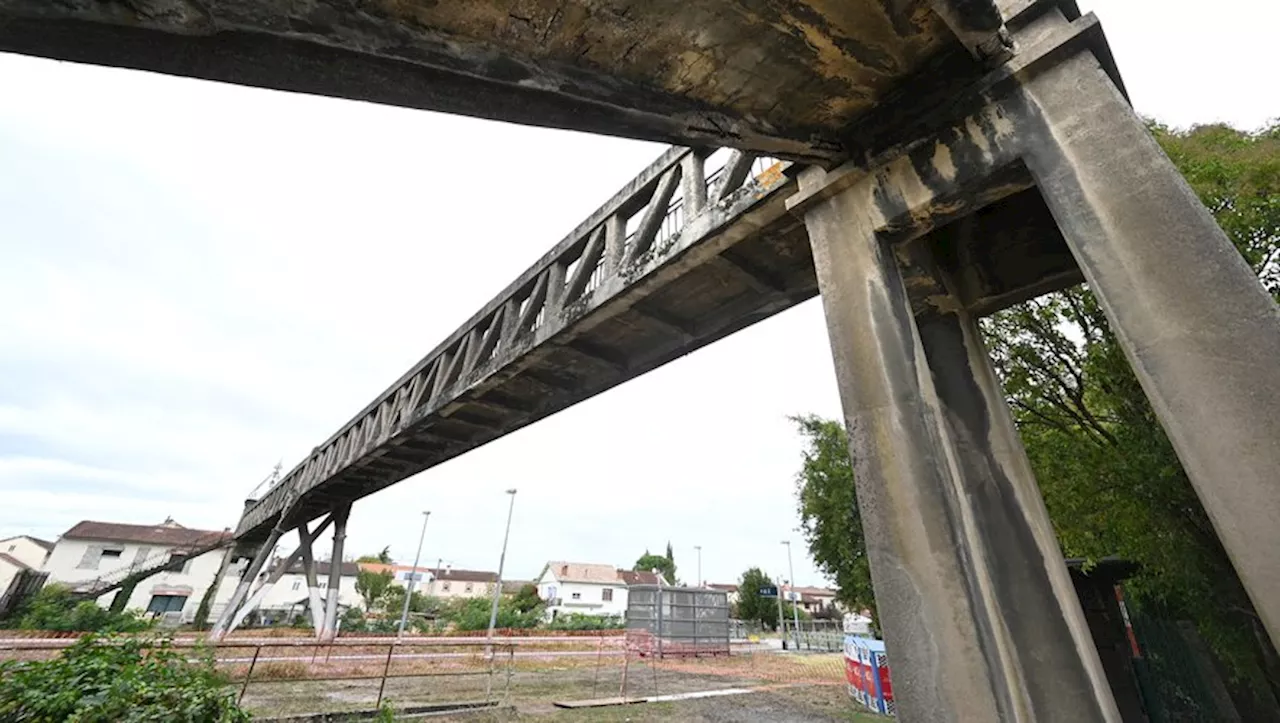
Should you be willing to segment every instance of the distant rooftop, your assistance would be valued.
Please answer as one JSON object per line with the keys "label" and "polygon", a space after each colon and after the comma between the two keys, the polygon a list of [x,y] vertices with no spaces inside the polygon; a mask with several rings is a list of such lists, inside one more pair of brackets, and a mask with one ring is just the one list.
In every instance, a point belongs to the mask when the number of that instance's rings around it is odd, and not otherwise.
{"label": "distant rooftop", "polygon": [[202,530],[183,527],[169,518],[157,525],[139,525],[85,520],[78,523],[61,536],[65,539],[76,539],[142,543],[146,544],[176,546],[192,546],[215,542],[222,538],[229,538],[233,535],[229,530],[218,531]]}

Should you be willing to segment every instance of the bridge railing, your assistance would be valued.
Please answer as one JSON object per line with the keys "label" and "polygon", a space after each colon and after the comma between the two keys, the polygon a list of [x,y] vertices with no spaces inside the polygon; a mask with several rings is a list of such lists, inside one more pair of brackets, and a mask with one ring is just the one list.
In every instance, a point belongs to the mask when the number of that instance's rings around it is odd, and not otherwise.
{"label": "bridge railing", "polygon": [[789,163],[727,149],[708,151],[676,147],[669,149],[411,369],[267,491],[265,495],[247,510],[237,530],[238,535],[258,526],[290,504],[289,495],[300,496],[323,481],[343,472],[454,396],[454,389],[513,359],[535,336],[541,338],[555,330],[546,330],[548,319],[556,318],[558,328],[590,307],[604,288],[614,276],[637,275],[676,244],[694,219],[709,208],[728,205],[746,190],[776,185]]}

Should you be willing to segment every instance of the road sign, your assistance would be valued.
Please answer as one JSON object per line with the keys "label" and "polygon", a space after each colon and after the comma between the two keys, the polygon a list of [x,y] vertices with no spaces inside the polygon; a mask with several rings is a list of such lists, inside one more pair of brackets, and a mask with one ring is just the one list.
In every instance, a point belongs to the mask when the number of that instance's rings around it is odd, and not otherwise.
{"label": "road sign", "polygon": [[778,593],[778,588],[775,586],[764,586],[759,588],[759,595],[765,597],[777,597]]}

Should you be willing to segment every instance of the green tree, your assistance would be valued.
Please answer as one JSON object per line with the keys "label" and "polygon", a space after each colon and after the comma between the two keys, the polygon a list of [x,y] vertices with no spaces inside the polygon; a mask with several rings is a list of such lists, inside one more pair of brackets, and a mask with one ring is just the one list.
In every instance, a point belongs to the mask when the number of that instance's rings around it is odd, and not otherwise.
{"label": "green tree", "polygon": [[366,609],[372,611],[377,607],[393,582],[393,574],[388,570],[376,571],[361,569],[357,572],[356,590],[365,602]]}
{"label": "green tree", "polygon": [[[1143,565],[1127,587],[1138,606],[1193,622],[1215,652],[1235,674],[1261,685],[1272,651],[1258,619],[1170,443],[1164,433],[1098,303],[1087,288],[1079,287],[1017,305],[984,320],[984,333],[1065,554],[1093,559],[1115,554]],[[1181,132],[1153,124],[1155,137],[1271,294],[1280,301],[1280,124],[1251,135],[1225,126],[1204,126]],[[1280,672],[1272,665],[1272,680]]]}
{"label": "green tree", "polygon": [[377,555],[363,555],[357,558],[358,563],[394,564],[390,555],[389,546],[385,546]]}
{"label": "green tree", "polygon": [[[378,600],[378,609],[388,614],[398,618],[403,609],[406,587],[392,584],[387,588]],[[433,614],[441,610],[442,604],[439,599],[425,595],[415,588],[412,594],[409,607],[410,613],[423,614]]]}
{"label": "green tree", "polygon": [[513,607],[523,613],[531,612],[541,607],[543,603],[539,595],[537,586],[531,583],[527,583],[520,588],[516,594],[512,596],[511,603]]}
{"label": "green tree", "polygon": [[810,415],[792,417],[805,442],[802,467],[796,478],[796,490],[801,527],[811,555],[819,569],[836,584],[837,600],[851,610],[875,609],[868,558],[850,462],[848,438],[842,423]]}
{"label": "green tree", "polygon": [[[632,570],[648,572],[655,569],[661,572],[667,583],[676,584],[676,567],[673,559],[669,556],[654,555],[647,550],[636,562]],[[670,547],[668,542],[668,551]]]}
{"label": "green tree", "polygon": [[738,618],[745,621],[756,621],[773,629],[777,629],[778,607],[776,598],[760,596],[760,588],[775,586],[775,582],[758,567],[752,567],[744,572],[739,581],[737,612]]}
{"label": "green tree", "polygon": [[[983,320],[984,335],[1065,554],[1094,560],[1112,554],[1141,563],[1140,570],[1127,586],[1135,605],[1167,617],[1190,620],[1230,671],[1258,686],[1280,679],[1273,649],[1180,463],[1159,424],[1097,302],[1087,288],[1079,287],[1019,304]],[[1280,301],[1280,123],[1253,135],[1222,126],[1204,126],[1181,132],[1153,124],[1153,134],[1271,294]],[[843,432],[839,423],[804,416],[798,420],[807,442],[797,502],[813,556],[837,580],[843,601],[859,600],[865,593],[863,566],[858,550],[840,546],[862,537],[853,527],[852,471],[837,453]]]}

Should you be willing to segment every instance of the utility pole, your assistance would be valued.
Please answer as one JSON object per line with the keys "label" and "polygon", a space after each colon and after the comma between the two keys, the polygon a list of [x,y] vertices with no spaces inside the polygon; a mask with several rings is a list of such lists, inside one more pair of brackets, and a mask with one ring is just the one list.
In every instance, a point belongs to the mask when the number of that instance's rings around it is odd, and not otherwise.
{"label": "utility pole", "polygon": [[493,595],[486,647],[486,657],[492,657],[492,644],[501,593],[503,572],[508,541],[514,505],[514,500],[517,490],[513,488],[505,491],[510,497],[508,516],[505,530],[496,583]]}
{"label": "utility pole", "polygon": [[[795,642],[797,651],[800,649],[797,601],[792,599],[793,605],[793,635]],[[791,580],[791,585],[793,592],[795,587],[795,581],[794,570],[792,562],[791,545],[790,540],[781,541],[787,548],[788,563]]]}
{"label": "utility pole", "polygon": [[785,618],[783,613],[782,600],[782,593],[783,595],[782,584],[783,580],[779,577],[775,592],[775,598],[777,602],[778,613],[777,618],[777,628],[780,634],[780,640],[785,646]]}
{"label": "utility pole", "polygon": [[402,637],[406,626],[407,618],[410,607],[410,603],[412,594],[418,573],[418,568],[422,547],[429,518],[430,511],[423,511],[423,522],[418,545],[409,579],[407,584],[404,602],[397,637]]}
{"label": "utility pole", "polygon": [[700,588],[703,587],[703,580],[701,572],[701,553],[702,547],[699,545],[695,545],[694,548],[697,553],[697,581],[696,586]]}

